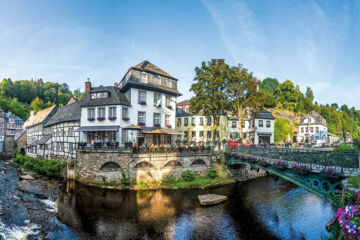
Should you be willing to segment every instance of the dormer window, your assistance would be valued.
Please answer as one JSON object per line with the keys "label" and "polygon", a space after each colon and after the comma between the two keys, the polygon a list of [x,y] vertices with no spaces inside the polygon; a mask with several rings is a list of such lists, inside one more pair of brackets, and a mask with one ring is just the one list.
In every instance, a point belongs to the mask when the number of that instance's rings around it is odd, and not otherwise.
{"label": "dormer window", "polygon": [[160,85],[161,85],[161,80],[160,76],[155,76],[155,84]]}
{"label": "dormer window", "polygon": [[146,73],[142,73],[141,76],[141,82],[143,83],[147,83],[148,81],[148,75]]}
{"label": "dormer window", "polygon": [[91,94],[90,98],[93,99],[101,99],[108,98],[108,92],[101,92],[97,93],[91,93]]}

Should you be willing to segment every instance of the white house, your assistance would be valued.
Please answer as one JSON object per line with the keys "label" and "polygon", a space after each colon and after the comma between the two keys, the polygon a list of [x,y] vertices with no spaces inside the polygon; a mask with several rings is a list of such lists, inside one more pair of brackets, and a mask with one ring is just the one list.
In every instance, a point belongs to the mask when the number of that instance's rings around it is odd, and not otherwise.
{"label": "white house", "polygon": [[321,116],[320,114],[315,111],[312,111],[309,113],[300,120],[298,137],[298,141],[301,143],[309,143],[313,141],[317,141],[318,140],[323,143],[328,142],[328,129],[326,119]]}
{"label": "white house", "polygon": [[[257,112],[254,117],[245,116],[242,122],[242,140],[252,144],[260,144],[264,143],[269,144],[274,144],[274,122],[275,118],[273,117],[272,113],[264,109]],[[234,139],[240,137],[239,128],[239,120],[235,117],[229,116],[228,125],[228,137]]]}
{"label": "white house", "polygon": [[69,101],[68,104],[59,109],[43,127],[51,133],[50,136],[45,143],[46,144],[45,149],[47,149],[45,156],[46,158],[69,159],[76,158],[76,153],[77,145],[80,140],[80,132],[75,131],[80,125],[81,106],[81,102],[77,101],[77,99],[72,97],[73,101]]}
{"label": "white house", "polygon": [[47,144],[51,138],[51,134],[50,129],[45,129],[44,126],[57,111],[59,107],[55,105],[38,112],[35,116],[32,112],[30,117],[26,123],[27,139],[27,152],[26,150],[27,155],[35,157],[41,157],[46,158],[46,155],[48,155],[50,150]]}
{"label": "white house", "polygon": [[129,69],[118,85],[118,86],[125,95],[131,106],[122,110],[122,119],[128,120],[120,123],[129,125],[122,129],[122,142],[136,142],[140,145],[147,143],[151,144],[170,143],[174,141],[176,133],[175,128],[176,104],[177,98],[180,94],[177,89],[177,84],[178,80],[153,64],[148,61],[143,61]]}
{"label": "white house", "polygon": [[92,87],[90,81],[85,83],[85,94],[80,104],[81,112],[80,127],[74,131],[80,132],[80,142],[86,142],[89,147],[96,142],[100,142],[103,146],[110,143],[115,143],[118,145],[126,143],[121,140],[121,136],[122,128],[128,124],[127,118],[123,117],[125,112],[129,112],[130,104],[124,94],[120,92],[120,88],[113,86],[106,86]]}

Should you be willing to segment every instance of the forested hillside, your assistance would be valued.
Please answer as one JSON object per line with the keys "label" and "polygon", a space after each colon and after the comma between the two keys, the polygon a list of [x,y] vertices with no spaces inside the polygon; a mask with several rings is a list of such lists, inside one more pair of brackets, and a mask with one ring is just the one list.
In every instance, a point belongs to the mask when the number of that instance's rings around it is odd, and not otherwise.
{"label": "forested hillside", "polygon": [[13,81],[10,79],[3,79],[0,85],[0,107],[6,112],[11,112],[25,120],[28,118],[31,110],[38,111],[42,109],[53,105],[54,104],[62,105],[66,104],[69,98],[73,95],[78,98],[82,98],[82,94],[79,90],[71,91],[69,87],[65,82],[61,84],[52,82],[45,82],[41,79],[35,80],[21,80]]}
{"label": "forested hillside", "polygon": [[[345,105],[340,106],[336,103],[328,104],[324,105],[314,102],[314,95],[311,88],[307,87],[305,94],[300,91],[300,87],[295,85],[289,80],[287,80],[282,83],[278,82],[278,80],[274,78],[266,78],[261,83],[260,89],[264,94],[264,106],[279,111],[279,109],[286,109],[298,115],[304,115],[310,111],[314,110],[321,114],[327,121],[329,132],[337,135],[342,136],[347,132],[351,133],[354,139],[360,139],[360,110],[357,110],[353,107],[349,107]],[[288,129],[288,127],[281,126],[281,129]],[[278,125],[285,124],[282,120]]]}

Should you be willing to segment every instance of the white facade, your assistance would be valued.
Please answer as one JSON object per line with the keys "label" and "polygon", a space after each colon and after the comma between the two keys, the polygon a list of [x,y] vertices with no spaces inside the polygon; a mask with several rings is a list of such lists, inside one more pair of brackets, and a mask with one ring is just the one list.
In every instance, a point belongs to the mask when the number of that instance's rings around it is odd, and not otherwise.
{"label": "white facade", "polygon": [[[313,117],[309,117],[303,120],[305,121],[299,125],[298,141],[303,143],[311,141],[315,141],[319,140],[323,143],[328,142],[328,129],[326,125],[316,123],[315,119]],[[310,120],[310,124],[309,126],[309,122]]]}

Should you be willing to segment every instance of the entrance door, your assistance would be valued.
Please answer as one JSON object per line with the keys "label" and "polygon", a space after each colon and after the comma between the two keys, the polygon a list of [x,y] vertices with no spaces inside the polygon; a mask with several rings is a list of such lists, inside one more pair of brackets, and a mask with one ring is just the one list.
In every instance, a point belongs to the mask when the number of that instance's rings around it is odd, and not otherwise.
{"label": "entrance door", "polygon": [[268,135],[260,135],[259,138],[259,144],[270,144],[270,136]]}
{"label": "entrance door", "polygon": [[160,134],[153,134],[153,142],[154,144],[159,145],[160,143]]}

